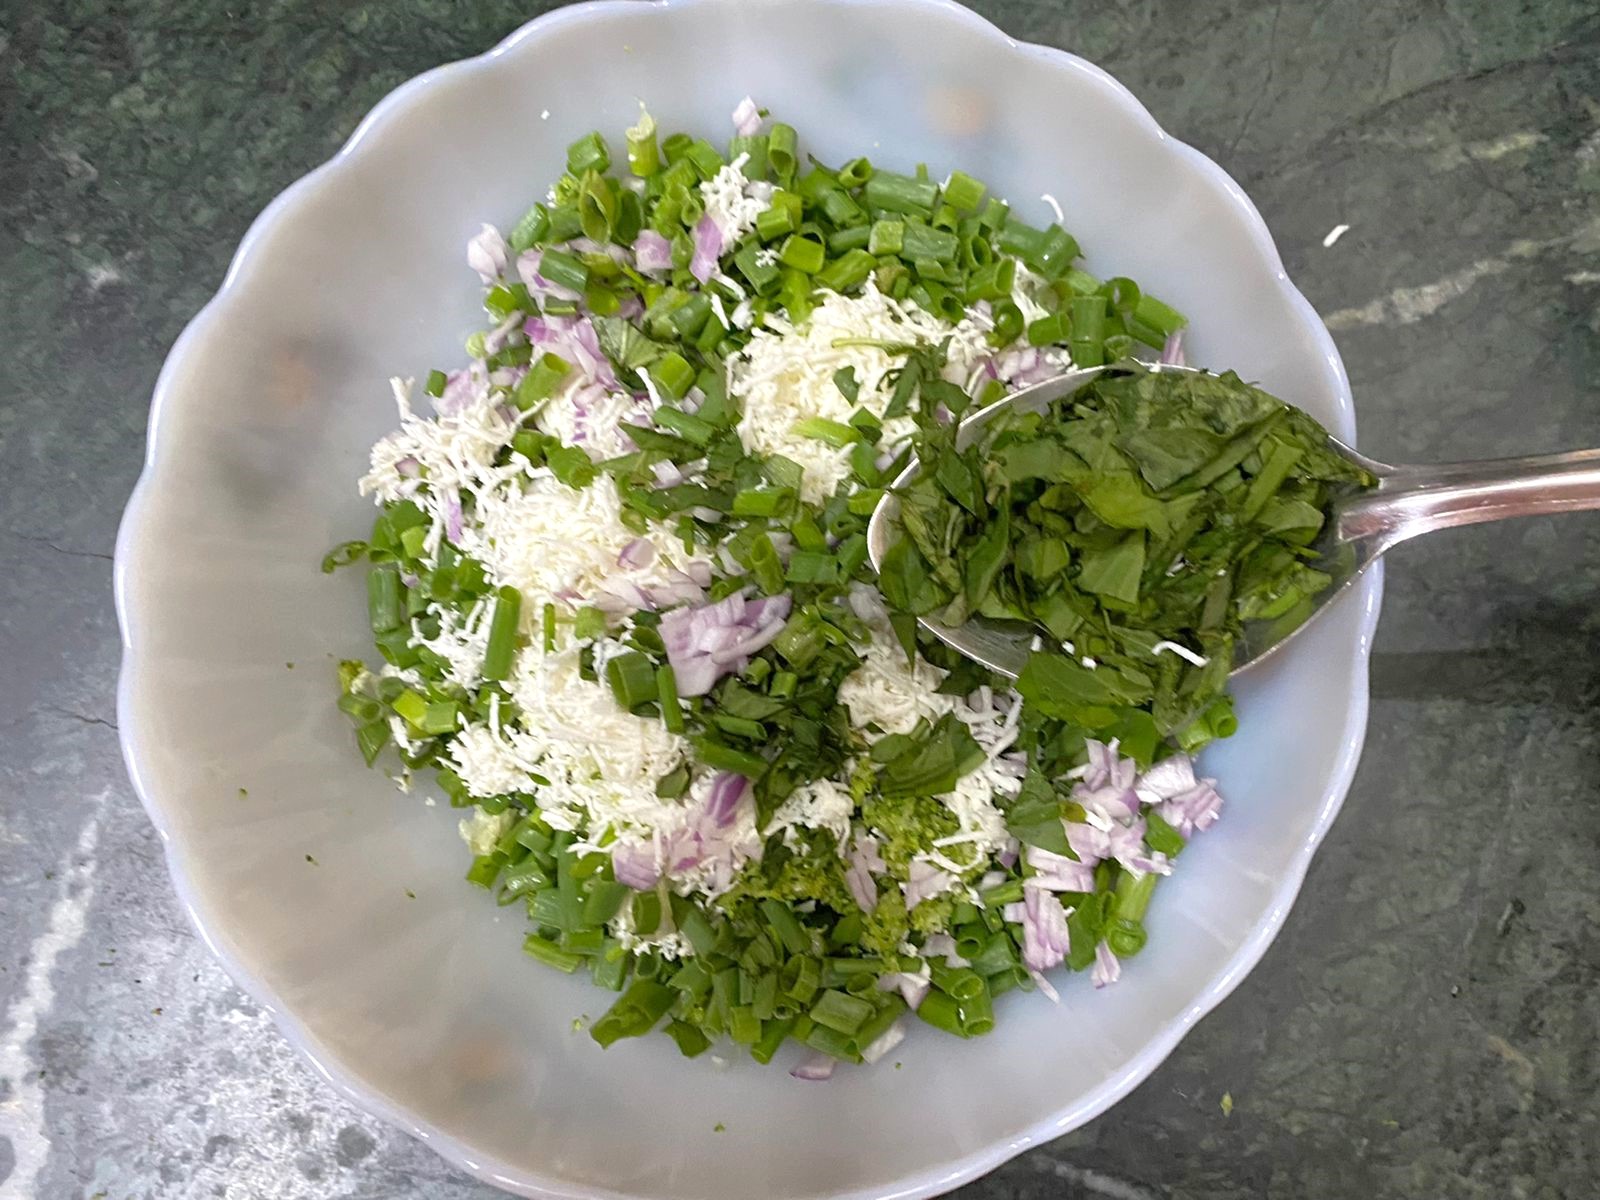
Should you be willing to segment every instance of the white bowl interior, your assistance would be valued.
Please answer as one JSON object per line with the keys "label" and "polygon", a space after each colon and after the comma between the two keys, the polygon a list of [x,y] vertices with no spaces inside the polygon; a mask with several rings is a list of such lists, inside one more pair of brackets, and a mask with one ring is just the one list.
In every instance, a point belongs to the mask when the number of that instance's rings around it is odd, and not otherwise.
{"label": "white bowl interior", "polygon": [[880,1070],[843,1070],[829,1086],[803,1085],[737,1055],[686,1061],[660,1036],[601,1051],[571,1023],[604,1010],[607,996],[521,956],[522,918],[460,880],[467,861],[447,806],[429,808],[363,768],[333,700],[333,661],[368,651],[360,573],[319,574],[325,549],[364,530],[372,512],[353,492],[370,443],[395,423],[386,378],[455,364],[478,319],[478,288],[462,249],[482,220],[508,226],[561,169],[566,143],[594,127],[615,138],[645,99],[663,127],[725,138],[731,108],[746,92],[800,129],[804,148],[833,163],[861,152],[889,168],[968,169],[1042,225],[1054,194],[1097,274],[1129,274],[1193,316],[1192,360],[1239,368],[1349,437],[1354,427],[1343,374],[1325,331],[1285,278],[1255,210],[1212,164],[1165,136],[1118,84],[1078,59],[1012,43],[963,9],[921,0],[794,3],[689,0],[664,6],[614,3],[560,11],[486,58],[435,72],[386,100],[340,159],[291,190],[255,226],[223,292],[187,332],[161,377],[149,468],[119,540],[119,599],[129,645],[121,701],[123,739],[136,783],[165,835],[178,887],[212,945],[343,1088],[486,1177],[527,1194],[736,1197],[933,1194],[1097,1113],[1154,1068],[1188,1025],[1235,985],[1271,939],[1347,783],[1364,727],[1366,642],[1376,610],[1377,579],[1345,597],[1303,641],[1240,686],[1241,734],[1206,759],[1229,800],[1223,821],[1189,849],[1153,905],[1150,946],[1105,993],[1069,978],[1059,1009],[1036,995],[1005,997],[996,1034],[965,1044],[918,1029]]}

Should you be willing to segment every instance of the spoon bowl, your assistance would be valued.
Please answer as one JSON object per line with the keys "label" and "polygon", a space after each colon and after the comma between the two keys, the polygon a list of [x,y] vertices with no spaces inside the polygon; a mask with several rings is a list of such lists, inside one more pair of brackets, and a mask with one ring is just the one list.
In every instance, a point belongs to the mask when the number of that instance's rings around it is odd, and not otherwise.
{"label": "spoon bowl", "polygon": [[[1395,545],[1433,530],[1525,516],[1600,508],[1600,449],[1432,466],[1394,465],[1373,461],[1329,435],[1327,447],[1377,478],[1373,486],[1336,499],[1314,544],[1312,565],[1330,577],[1330,585],[1274,620],[1247,622],[1236,644],[1232,675],[1237,675],[1271,656],[1316,618],[1374,562]],[[995,672],[1014,679],[1020,675],[1041,636],[1031,624],[976,617],[955,627],[922,617],[919,623],[947,645]],[[1013,393],[968,415],[957,428],[956,449],[964,451],[972,446],[987,423],[1006,411],[1040,412],[1071,395],[1111,367],[1078,368]],[[922,467],[914,458],[888,488],[872,514],[867,531],[869,559],[877,570],[894,541],[899,505],[897,493],[914,481]],[[1141,369],[1205,373],[1198,368],[1162,364]]]}

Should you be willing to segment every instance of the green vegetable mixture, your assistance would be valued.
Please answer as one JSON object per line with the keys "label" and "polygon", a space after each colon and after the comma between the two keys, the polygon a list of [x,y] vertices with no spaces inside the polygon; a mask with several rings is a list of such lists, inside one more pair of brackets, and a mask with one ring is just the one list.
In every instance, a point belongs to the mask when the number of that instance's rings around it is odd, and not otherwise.
{"label": "green vegetable mixture", "polygon": [[[803,1079],[886,1054],[914,1019],[961,1038],[988,1032],[1005,991],[1054,990],[1047,972],[1062,965],[1107,984],[1143,945],[1153,888],[1222,803],[1189,756],[1234,727],[1223,683],[1240,621],[1288,612],[1325,582],[1302,556],[1334,489],[1362,482],[1323,449],[1313,423],[1234,377],[1114,372],[1046,416],[996,420],[974,450],[954,451],[953,422],[979,405],[1074,365],[1112,363],[1175,343],[1184,318],[1128,280],[1092,278],[1060,225],[1032,226],[967,174],[884,170],[863,157],[825,166],[746,100],[726,150],[681,132],[662,139],[647,114],[615,144],[594,132],[569,147],[566,172],[506,235],[488,226],[467,251],[485,286],[486,327],[467,340],[468,366],[396,385],[401,428],[376,446],[363,488],[381,508],[369,538],[337,547],[324,569],[364,561],[377,664],[344,663],[339,707],[353,719],[360,752],[408,786],[434,784],[465,817],[469,881],[528,914],[527,954],[617,995],[589,1032],[600,1045],[661,1030],[689,1057],[729,1040],[763,1063],[798,1042]],[[955,621],[971,613],[1038,624],[1044,644],[1015,689],[918,632],[919,614]],[[913,454],[930,467],[904,495],[904,537],[877,581],[866,559],[866,519]]]}

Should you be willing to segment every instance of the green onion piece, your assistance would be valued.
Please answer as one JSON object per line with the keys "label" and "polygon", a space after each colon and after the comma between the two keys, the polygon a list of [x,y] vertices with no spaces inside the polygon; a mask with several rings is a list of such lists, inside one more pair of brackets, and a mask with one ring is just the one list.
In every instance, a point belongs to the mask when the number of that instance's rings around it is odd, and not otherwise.
{"label": "green onion piece", "polygon": [[768,139],[766,133],[752,135],[736,135],[730,139],[728,157],[730,162],[743,155],[747,158],[741,170],[747,179],[754,181],[764,180],[768,173]]}
{"label": "green onion piece", "polygon": [[663,723],[669,732],[682,733],[685,728],[685,723],[675,681],[675,672],[671,664],[664,664],[656,670],[657,697],[662,713]]}
{"label": "green onion piece", "polygon": [[697,907],[690,907],[679,922],[679,929],[694,948],[696,954],[704,956],[712,953],[715,945],[716,936],[703,912]]}
{"label": "green onion piece", "polygon": [[985,908],[997,908],[1009,903],[1023,900],[1024,894],[1022,880],[1008,880],[980,893],[980,901]]}
{"label": "green onion piece", "polygon": [[1104,329],[1106,314],[1106,300],[1102,295],[1074,296],[1071,302],[1071,332],[1068,344],[1073,364],[1081,367],[1101,365],[1105,362],[1104,341]]}
{"label": "green onion piece", "polygon": [[932,182],[884,171],[878,171],[866,182],[865,195],[868,205],[874,209],[924,215],[930,214],[938,194],[938,186]]}
{"label": "green onion piece", "polygon": [[[1134,333],[1154,346],[1159,341],[1164,345],[1165,339],[1188,324],[1186,316],[1147,293],[1141,295],[1133,311]],[[1149,337],[1144,333],[1149,330]]]}
{"label": "green onion piece", "polygon": [[386,721],[375,721],[359,728],[356,732],[358,747],[367,766],[372,766],[378,755],[388,743],[392,735],[389,725]]}
{"label": "green onion piece", "polygon": [[793,614],[772,644],[775,650],[797,670],[803,670],[819,655],[827,642],[815,617],[802,612]]}
{"label": "green onion piece", "polygon": [[576,954],[587,956],[599,953],[605,941],[603,931],[597,928],[586,928],[563,932],[558,943],[563,949]]}
{"label": "green onion piece", "polygon": [[851,425],[824,418],[816,417],[803,420],[795,426],[795,432],[801,436],[820,440],[835,448],[844,448],[862,439],[860,431]]}
{"label": "green onion piece", "polygon": [[833,555],[823,552],[796,550],[791,554],[787,572],[788,581],[798,584],[830,585],[837,582],[839,577],[838,564]]}
{"label": "green onion piece", "polygon": [[582,919],[591,926],[602,926],[614,917],[632,890],[626,885],[613,880],[597,880],[592,884],[584,901]]}
{"label": "green onion piece", "polygon": [[876,259],[865,250],[855,249],[849,251],[823,268],[816,276],[817,285],[833,291],[843,293],[863,284],[876,266]]}
{"label": "green onion piece", "polygon": [[809,235],[796,234],[787,238],[779,252],[779,262],[808,274],[816,274],[823,266],[826,260],[826,250],[821,241]]}
{"label": "green onion piece", "polygon": [[757,215],[755,229],[761,241],[770,241],[783,234],[792,232],[797,226],[798,222],[797,216],[789,206],[774,204]]}
{"label": "green onion piece", "polygon": [[837,180],[842,187],[853,190],[861,186],[874,176],[875,170],[870,161],[864,157],[858,157],[847,162],[840,167],[837,173]]}
{"label": "green onion piece", "polygon": [[653,891],[646,891],[635,894],[632,904],[632,921],[635,931],[642,936],[648,936],[656,932],[660,926],[662,911],[661,899],[658,893]]}
{"label": "green onion piece", "polygon": [[931,260],[942,263],[951,262],[956,258],[960,243],[953,233],[916,222],[907,222],[904,227],[902,256],[914,261],[921,260]]}
{"label": "green onion piece", "polygon": [[783,591],[785,586],[784,569],[775,546],[769,535],[763,532],[751,542],[749,550],[749,567],[762,591],[768,595],[776,595]]}
{"label": "green onion piece", "polygon": [[592,171],[583,176],[578,196],[578,206],[581,225],[584,235],[594,241],[603,243],[610,240],[617,213],[617,203],[611,182],[604,177]]}
{"label": "green onion piece", "polygon": [[903,249],[906,223],[899,218],[882,218],[873,223],[870,229],[867,248],[874,256],[899,255]]}
{"label": "green onion piece", "polygon": [[667,1025],[665,1031],[675,1042],[680,1052],[684,1057],[693,1058],[704,1052],[711,1044],[709,1039],[700,1028],[682,1021],[674,1020]]}
{"label": "green onion piece", "polygon": [[730,1013],[729,1028],[729,1036],[736,1043],[748,1046],[753,1045],[759,1038],[761,1030],[761,1023],[751,1006],[735,1006]]}
{"label": "green onion piece", "polygon": [[541,962],[570,974],[575,971],[582,962],[581,956],[563,949],[555,943],[535,933],[527,935],[523,944],[524,952]]}
{"label": "green onion piece", "polygon": [[620,991],[626,979],[630,963],[629,957],[618,939],[608,937],[603,940],[601,951],[590,960],[592,980],[596,986],[606,990]]}
{"label": "green onion piece", "polygon": [[713,768],[733,771],[752,779],[758,779],[767,769],[767,761],[757,754],[732,748],[703,736],[693,739],[697,759],[705,765]]}
{"label": "green onion piece", "polygon": [[983,183],[960,170],[952,172],[944,190],[944,200],[956,209],[963,211],[975,211],[982,202],[987,189]]}
{"label": "green onion piece", "polygon": [[815,958],[802,955],[790,959],[783,968],[780,975],[780,986],[785,996],[802,1005],[808,1005],[820,986],[821,967]]}
{"label": "green onion piece", "polygon": [[649,1031],[672,1006],[678,996],[673,990],[653,980],[640,978],[636,980],[613,1005],[610,1010],[591,1026],[590,1033],[594,1040],[604,1047],[621,1038],[639,1036]]}
{"label": "green onion piece", "polygon": [[783,1043],[789,1036],[797,1023],[793,1017],[764,1021],[761,1037],[750,1048],[751,1057],[763,1064],[769,1063]]}
{"label": "green onion piece", "polygon": [[661,389],[674,399],[681,399],[695,383],[696,371],[681,354],[674,351],[665,355],[650,367],[650,374]]}
{"label": "green onion piece", "polygon": [[550,228],[550,212],[544,203],[535,203],[513,227],[507,237],[509,247],[519,254],[527,250],[537,243],[545,240]]}
{"label": "green onion piece", "polygon": [[770,294],[780,284],[781,272],[777,266],[759,260],[760,247],[751,242],[734,254],[734,264],[758,294]]}
{"label": "green onion piece", "polygon": [[654,700],[659,696],[654,666],[646,655],[637,651],[630,651],[610,659],[606,664],[607,680],[619,705],[626,710],[631,710],[637,706]]}
{"label": "green onion piece", "polygon": [[640,177],[654,176],[661,168],[661,158],[657,142],[657,129],[653,117],[641,106],[640,116],[637,123],[625,131],[629,167],[633,174]]}
{"label": "green onion piece", "polygon": [[600,609],[590,606],[585,606],[577,610],[574,619],[574,637],[580,640],[592,640],[606,636],[608,629],[606,616]]}
{"label": "green onion piece", "polygon": [[369,622],[373,633],[384,633],[400,628],[404,619],[403,585],[398,570],[390,565],[371,569],[367,577]]}
{"label": "green onion piece", "polygon": [[869,249],[871,239],[871,227],[867,225],[859,225],[838,230],[827,237],[827,250],[838,255],[850,249]]}
{"label": "green onion piece", "polygon": [[699,139],[692,142],[685,153],[685,157],[691,162],[702,179],[708,180],[714,176],[726,165],[726,161],[716,149],[706,140]]}
{"label": "green onion piece", "polygon": [[733,516],[746,517],[771,518],[786,515],[793,507],[796,497],[794,490],[790,488],[748,489],[735,494],[732,504]]}
{"label": "green onion piece", "polygon": [[830,989],[822,992],[810,1009],[809,1015],[817,1024],[848,1036],[858,1031],[874,1012],[874,1006],[869,1002],[835,989]]}
{"label": "green onion piece", "polygon": [[369,697],[356,694],[344,694],[338,698],[337,707],[359,725],[379,720],[383,717],[383,706],[376,700]]}
{"label": "green onion piece", "polygon": [[1067,341],[1070,333],[1070,328],[1066,314],[1062,312],[1056,312],[1040,318],[1028,324],[1026,331],[1028,344],[1037,348]]}
{"label": "green onion piece", "polygon": [[942,992],[935,990],[930,990],[916,1010],[918,1017],[927,1023],[946,1032],[963,1037],[968,1036],[965,1026],[961,1019],[958,1003],[953,998]]}
{"label": "green onion piece", "polygon": [[810,951],[811,939],[787,904],[768,897],[761,902],[761,907],[770,925],[790,954],[798,955]]}
{"label": "green onion piece", "polygon": [[798,161],[796,129],[788,124],[775,123],[769,128],[767,149],[768,161],[772,171],[779,181],[785,183],[793,177]]}
{"label": "green onion piece", "polygon": [[995,1024],[990,993],[987,985],[983,985],[973,994],[959,1002],[957,1011],[964,1037],[980,1036],[993,1030]]}
{"label": "green onion piece", "polygon": [[588,134],[570,144],[567,150],[567,169],[574,176],[580,176],[589,171],[603,173],[610,167],[610,157],[608,148],[602,135],[596,131]]}
{"label": "green onion piece", "polygon": [[1113,913],[1118,918],[1134,921],[1142,920],[1146,913],[1156,884],[1160,877],[1153,871],[1136,878],[1129,872],[1125,871],[1118,879],[1114,894]]}
{"label": "green onion piece", "polygon": [[1106,940],[1111,951],[1119,958],[1133,957],[1141,951],[1147,942],[1147,932],[1141,921],[1124,918],[1114,918],[1113,924],[1106,932]]}
{"label": "green onion piece", "polygon": [[755,741],[765,740],[767,733],[765,727],[758,721],[748,718],[730,715],[725,713],[714,713],[711,718],[716,727],[735,736]]}
{"label": "green onion piece", "polygon": [[428,395],[436,398],[442,396],[448,381],[447,373],[435,369],[430,371],[426,381],[425,390]]}
{"label": "green onion piece", "polygon": [[519,383],[514,396],[515,405],[523,412],[531,411],[550,397],[571,373],[572,367],[566,360],[551,352],[546,352],[531,362],[528,371]]}
{"label": "green onion piece", "polygon": [[1005,346],[1016,340],[1024,332],[1024,319],[1020,309],[1011,299],[1007,298],[996,303],[993,309],[994,330],[992,335],[996,345]]}
{"label": "green onion piece", "polygon": [[589,285],[589,269],[577,256],[566,251],[551,248],[544,250],[540,259],[539,274],[552,283],[579,293],[585,292]]}

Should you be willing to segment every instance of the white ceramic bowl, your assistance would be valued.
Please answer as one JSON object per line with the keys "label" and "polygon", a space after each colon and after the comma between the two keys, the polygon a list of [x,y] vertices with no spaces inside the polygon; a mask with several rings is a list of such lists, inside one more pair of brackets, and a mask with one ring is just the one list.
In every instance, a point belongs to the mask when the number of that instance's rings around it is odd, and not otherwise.
{"label": "white ceramic bowl", "polygon": [[966,168],[1043,223],[1042,192],[1057,196],[1094,272],[1132,275],[1195,318],[1190,350],[1199,363],[1235,367],[1352,438],[1349,388],[1329,336],[1285,275],[1261,217],[1219,167],[1163,133],[1130,93],[1097,68],[1059,51],[1015,43],[969,11],[934,0],[679,0],[589,4],[541,17],[483,57],[427,73],[383,100],[338,156],[272,203],[247,234],[221,291],[178,340],[156,387],[146,469],[118,537],[117,593],[126,646],[119,701],[123,748],[137,789],[164,837],[177,890],[209,945],[346,1097],[426,1139],[456,1164],[523,1195],[713,1198],[934,1195],[1098,1114],[1137,1084],[1256,962],[1279,927],[1353,773],[1366,720],[1367,652],[1380,590],[1375,571],[1291,649],[1240,686],[1241,733],[1207,758],[1229,800],[1223,822],[1193,844],[1154,904],[1149,947],[1106,992],[1070,978],[1059,1009],[1035,994],[1005,997],[996,1034],[967,1044],[917,1029],[895,1055],[903,1069],[849,1070],[819,1087],[742,1058],[683,1060],[665,1037],[600,1050],[571,1023],[607,1003],[587,983],[536,966],[519,953],[522,921],[461,881],[465,862],[448,807],[427,808],[363,768],[333,700],[333,660],[368,651],[359,574],[320,575],[319,556],[370,520],[353,487],[370,443],[394,423],[386,378],[452,362],[480,314],[462,247],[483,219],[507,224],[561,167],[566,143],[593,127],[615,135],[646,100],[664,127],[725,137],[733,104],[747,92],[800,129],[806,147],[831,162],[863,152],[889,167]]}

